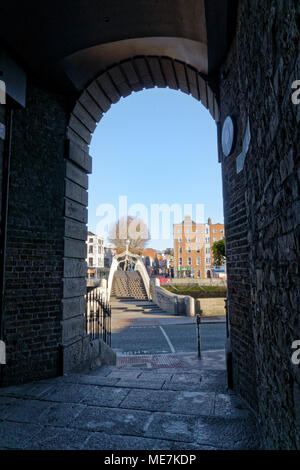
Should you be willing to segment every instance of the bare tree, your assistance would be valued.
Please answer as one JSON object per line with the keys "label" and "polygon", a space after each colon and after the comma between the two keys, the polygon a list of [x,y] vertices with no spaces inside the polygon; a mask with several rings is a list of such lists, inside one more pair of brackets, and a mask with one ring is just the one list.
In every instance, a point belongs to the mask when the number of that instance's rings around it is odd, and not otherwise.
{"label": "bare tree", "polygon": [[110,242],[115,244],[118,252],[122,252],[126,250],[126,245],[127,239],[129,243],[128,248],[131,253],[141,255],[147,244],[150,238],[150,233],[147,226],[143,221],[143,220],[137,217],[128,216],[120,219],[116,222],[111,225],[109,231],[109,238]]}

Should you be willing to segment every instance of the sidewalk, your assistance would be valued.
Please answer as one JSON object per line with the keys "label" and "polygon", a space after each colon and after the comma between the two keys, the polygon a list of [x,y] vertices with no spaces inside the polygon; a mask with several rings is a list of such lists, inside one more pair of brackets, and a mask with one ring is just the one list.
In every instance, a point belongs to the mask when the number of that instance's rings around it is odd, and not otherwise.
{"label": "sidewalk", "polygon": [[[244,402],[232,392],[227,392],[224,366],[220,351],[204,353],[202,361],[188,355],[166,355],[160,359],[170,361],[160,365],[155,356],[144,357],[145,364],[129,364],[129,358],[118,358],[118,366],[104,367],[86,374],[75,374],[23,385],[0,389],[0,449],[45,449],[128,450],[205,450],[228,449],[260,449],[260,439],[255,418]],[[182,364],[175,364],[175,356]]]}

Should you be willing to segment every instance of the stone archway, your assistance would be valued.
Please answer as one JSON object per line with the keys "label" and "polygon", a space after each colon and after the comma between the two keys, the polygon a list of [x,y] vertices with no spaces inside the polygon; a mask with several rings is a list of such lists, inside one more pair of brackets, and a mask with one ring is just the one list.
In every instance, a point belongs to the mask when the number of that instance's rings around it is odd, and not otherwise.
{"label": "stone archway", "polygon": [[[206,81],[196,68],[177,60],[168,57],[150,56],[137,56],[123,61],[107,69],[91,82],[79,97],[72,111],[68,125],[65,160],[66,169],[65,178],[65,202],[64,215],[65,223],[64,246],[64,268],[62,312],[63,318],[62,324],[63,328],[62,337],[70,338],[69,330],[79,335],[85,306],[84,300],[85,288],[85,265],[88,175],[92,170],[92,159],[89,153],[89,145],[94,131],[98,123],[111,106],[119,101],[121,97],[129,96],[133,92],[156,87],[164,88],[168,87],[189,94],[202,103],[209,111],[217,123],[219,119],[219,110],[216,96]],[[76,350],[76,342],[72,341],[64,343],[63,349],[65,358],[63,362],[72,368],[72,361],[66,358],[73,355],[72,350]],[[71,309],[74,314],[69,319]],[[78,338],[78,346],[82,340]]]}

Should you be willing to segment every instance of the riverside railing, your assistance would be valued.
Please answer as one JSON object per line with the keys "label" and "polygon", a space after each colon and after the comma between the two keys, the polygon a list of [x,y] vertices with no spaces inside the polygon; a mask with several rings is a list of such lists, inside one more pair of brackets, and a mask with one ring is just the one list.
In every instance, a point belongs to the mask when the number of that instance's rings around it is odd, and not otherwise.
{"label": "riverside railing", "polygon": [[109,304],[102,298],[100,293],[95,290],[86,293],[86,332],[90,335],[91,339],[101,339],[107,344],[111,347],[111,308]]}

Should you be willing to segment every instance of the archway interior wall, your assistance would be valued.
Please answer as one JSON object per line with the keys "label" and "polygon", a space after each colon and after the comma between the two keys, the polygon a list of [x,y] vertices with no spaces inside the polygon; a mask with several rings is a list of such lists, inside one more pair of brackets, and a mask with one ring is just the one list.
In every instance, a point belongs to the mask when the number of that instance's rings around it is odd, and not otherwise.
{"label": "archway interior wall", "polygon": [[[293,364],[291,358],[293,341],[300,338],[299,307],[299,278],[298,274],[299,258],[299,148],[300,136],[299,119],[300,105],[293,104],[291,98],[293,81],[299,79],[300,63],[299,42],[298,1],[288,0],[283,3],[274,5],[272,1],[258,2],[240,2],[236,37],[228,57],[221,70],[220,103],[220,124],[224,122],[227,115],[234,116],[236,124],[237,140],[233,153],[222,160],[224,208],[226,232],[230,332],[231,346],[233,356],[234,388],[258,411],[264,434],[267,448],[280,449],[299,449],[300,401],[299,397],[300,383],[299,366]],[[242,171],[237,172],[237,157],[242,152],[244,135],[248,118],[251,131],[251,141]]]}

